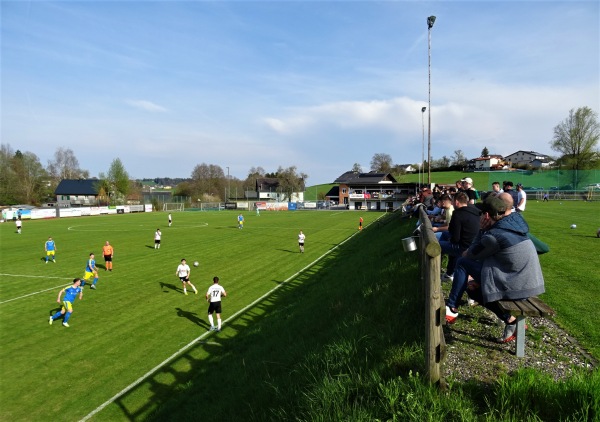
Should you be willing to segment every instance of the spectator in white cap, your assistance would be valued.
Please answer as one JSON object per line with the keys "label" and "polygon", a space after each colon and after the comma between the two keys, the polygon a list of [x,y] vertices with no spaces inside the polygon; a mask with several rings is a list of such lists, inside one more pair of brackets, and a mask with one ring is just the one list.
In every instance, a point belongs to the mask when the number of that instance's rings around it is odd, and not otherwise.
{"label": "spectator in white cap", "polygon": [[473,181],[471,178],[467,177],[467,178],[462,179],[462,189],[467,195],[469,199],[469,203],[471,204],[475,204],[475,203],[479,198],[479,194],[477,190],[473,187]]}

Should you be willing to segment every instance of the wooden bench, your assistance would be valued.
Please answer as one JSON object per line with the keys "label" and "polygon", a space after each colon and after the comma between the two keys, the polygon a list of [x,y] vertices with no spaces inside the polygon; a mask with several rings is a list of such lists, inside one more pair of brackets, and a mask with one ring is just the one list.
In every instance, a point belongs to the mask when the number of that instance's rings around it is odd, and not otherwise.
{"label": "wooden bench", "polygon": [[555,311],[537,297],[531,297],[524,300],[502,300],[498,302],[503,311],[517,318],[516,343],[516,357],[524,357],[525,339],[525,317],[546,317],[555,315]]}

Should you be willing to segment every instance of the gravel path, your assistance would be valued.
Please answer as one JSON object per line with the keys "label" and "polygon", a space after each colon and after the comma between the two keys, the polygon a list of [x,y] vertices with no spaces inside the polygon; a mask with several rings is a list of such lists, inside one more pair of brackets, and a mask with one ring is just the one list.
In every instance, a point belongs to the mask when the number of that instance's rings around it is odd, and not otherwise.
{"label": "gravel path", "polygon": [[444,327],[444,333],[447,353],[443,368],[444,377],[448,380],[494,382],[501,373],[510,373],[521,368],[534,368],[549,374],[555,379],[562,379],[569,376],[575,367],[592,369],[598,363],[582,349],[577,342],[551,320],[543,318],[527,318],[526,322],[528,326],[525,349],[525,357],[519,359],[515,353],[516,345],[514,341],[506,344],[497,343],[497,339],[502,335],[504,325],[488,310],[480,306],[470,307],[465,305],[459,308],[460,315],[455,323]]}

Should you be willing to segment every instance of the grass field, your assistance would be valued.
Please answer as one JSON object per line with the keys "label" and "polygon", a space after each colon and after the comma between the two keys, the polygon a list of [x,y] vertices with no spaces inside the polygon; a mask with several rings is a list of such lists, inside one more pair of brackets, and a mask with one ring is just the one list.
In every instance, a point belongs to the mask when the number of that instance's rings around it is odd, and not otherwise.
{"label": "grass field", "polygon": [[[248,315],[227,319],[278,286],[338,244],[357,232],[358,214],[340,212],[286,213],[262,213],[259,217],[247,212],[245,229],[237,229],[235,212],[224,211],[208,213],[174,213],[174,226],[166,227],[166,213],[158,213],[89,217],[40,221],[25,221],[22,235],[16,234],[12,223],[0,224],[0,312],[2,327],[0,334],[2,379],[0,420],[69,420],[80,419],[180,349],[207,332],[208,326],[204,294],[215,274],[230,294],[224,302],[224,330],[219,336],[232,336],[246,326]],[[69,328],[62,327],[60,320],[49,326],[47,317],[58,309],[56,297],[60,289],[76,277],[81,277],[89,252],[94,252],[101,268],[97,291],[85,289],[83,300],[75,302]],[[115,407],[118,413],[140,416],[152,410],[149,398],[167,388],[191,367],[184,359],[171,373],[155,378],[128,397],[128,402]],[[200,262],[200,268],[192,268],[192,280],[201,294],[184,296],[175,270],[181,258]],[[115,248],[114,271],[104,272],[101,248],[107,239]],[[56,263],[44,263],[44,241],[51,235],[57,243]],[[306,253],[299,254],[296,238],[300,228],[306,233]],[[162,249],[154,250],[153,233],[158,226],[163,232]],[[197,355],[188,358],[200,361],[211,354],[211,350],[197,350]],[[382,214],[363,214],[366,226]],[[203,338],[209,346],[216,335]]]}
{"label": "grass field", "polygon": [[[440,398],[414,375],[423,369],[422,303],[418,283],[416,255],[401,252],[400,239],[412,231],[411,223],[393,218],[389,224],[373,223],[384,214],[362,213],[367,228],[356,237],[359,212],[298,212],[246,213],[246,228],[236,229],[236,212],[174,213],[174,226],[165,228],[166,213],[93,217],[24,222],[23,235],[16,235],[13,224],[0,224],[0,369],[0,421],[80,420],[90,414],[92,420],[198,420],[221,414],[216,420],[366,420],[381,419],[424,420],[422,415],[444,415],[451,420],[465,414],[464,420],[520,420],[508,400],[496,408],[493,397],[509,396],[516,382],[496,390],[468,388]],[[544,299],[559,312],[556,319],[599,358],[600,330],[594,322],[600,320],[600,312],[594,304],[599,296],[600,280],[596,270],[600,239],[593,237],[600,224],[600,203],[569,202],[531,203],[525,216],[535,234],[550,244],[552,252],[541,257],[547,289]],[[107,239],[115,246],[115,271],[101,272],[97,291],[85,290],[83,301],[76,301],[70,329],[46,321],[57,308],[56,295],[74,277],[81,277],[88,252],[95,252],[101,266],[100,250]],[[205,292],[213,275],[218,275],[230,296],[223,301],[225,327],[220,334],[207,334]],[[536,380],[535,385],[547,411],[570,412],[563,394],[591,387],[584,377],[578,388],[550,397],[554,380]],[[183,296],[175,270],[181,258],[200,261],[200,267],[192,270],[192,278],[201,296]],[[57,241],[57,264],[43,264],[43,243],[50,234]],[[299,254],[295,236],[301,228],[307,235],[306,254]],[[163,247],[153,250],[153,233],[158,226],[163,230]]]}

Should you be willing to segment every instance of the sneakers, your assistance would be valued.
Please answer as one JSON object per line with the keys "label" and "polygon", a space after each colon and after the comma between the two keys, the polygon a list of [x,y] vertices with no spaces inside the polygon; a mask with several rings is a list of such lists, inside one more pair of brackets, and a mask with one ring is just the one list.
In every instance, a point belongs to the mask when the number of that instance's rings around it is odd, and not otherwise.
{"label": "sneakers", "polygon": [[450,324],[454,324],[459,314],[458,312],[453,312],[450,307],[446,306],[446,313],[445,318],[447,323]]}
{"label": "sneakers", "polygon": [[47,262],[49,261],[45,261],[45,264],[49,263]]}
{"label": "sneakers", "polygon": [[512,341],[515,340],[516,336],[516,330],[517,326],[516,321],[512,324],[506,324],[505,326],[503,335],[499,340],[500,343],[507,343]]}
{"label": "sneakers", "polygon": [[211,326],[209,330],[210,331],[216,331],[216,327],[212,326]]}
{"label": "sneakers", "polygon": [[62,326],[63,324],[63,326],[68,328],[69,326],[69,324],[65,322],[63,322]]}
{"label": "sneakers", "polygon": [[95,290],[96,288],[96,286],[92,284],[90,287],[90,289],[91,289]]}
{"label": "sneakers", "polygon": [[184,295],[188,295],[188,292],[186,291],[184,291]]}
{"label": "sneakers", "polygon": [[197,289],[196,291],[195,289],[194,294],[196,294],[197,296],[198,292]]}
{"label": "sneakers", "polygon": [[[506,324],[505,327],[503,335],[499,340],[500,343],[507,343],[515,340],[516,339],[517,331],[517,324],[515,320],[514,323],[510,324]],[[528,326],[525,324],[523,329],[527,330]]]}
{"label": "sneakers", "polygon": [[49,319],[49,325],[52,325],[53,321],[53,316],[50,316]]}
{"label": "sneakers", "polygon": [[445,272],[442,275],[442,281],[453,281],[453,275],[450,275]]}
{"label": "sneakers", "polygon": [[221,332],[221,329],[217,328],[215,331],[217,332]]}

